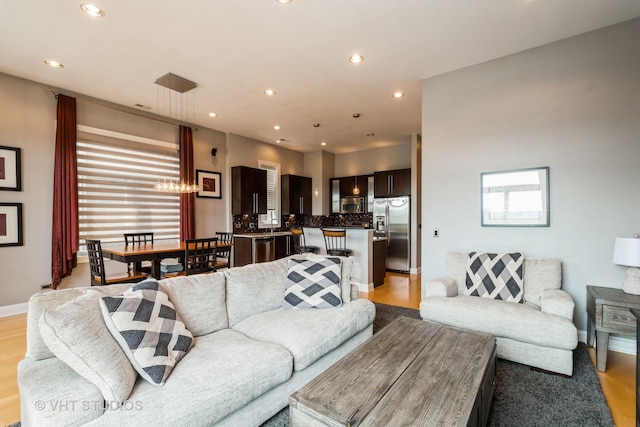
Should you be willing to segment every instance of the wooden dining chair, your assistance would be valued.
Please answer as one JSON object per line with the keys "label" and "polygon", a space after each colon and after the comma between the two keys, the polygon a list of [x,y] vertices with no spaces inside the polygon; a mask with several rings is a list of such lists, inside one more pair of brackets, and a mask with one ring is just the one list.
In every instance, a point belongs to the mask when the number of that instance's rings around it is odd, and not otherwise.
{"label": "wooden dining chair", "polygon": [[218,238],[213,236],[212,238],[190,239],[185,240],[185,255],[184,259],[185,263],[185,267],[184,274],[187,275],[214,272],[216,271],[216,257]]}
{"label": "wooden dining chair", "polygon": [[301,228],[291,228],[292,237],[294,245],[294,249],[298,254],[311,253],[316,253],[319,251],[319,247],[306,245],[306,242],[304,234],[304,230]]}
{"label": "wooden dining chair", "polygon": [[[154,232],[144,232],[142,233],[124,233],[125,246],[134,245],[154,244]],[[129,267],[130,271],[136,271],[151,274],[152,270],[151,264],[147,262],[143,265],[144,264],[140,261],[137,262],[129,263]]]}
{"label": "wooden dining chair", "polygon": [[[224,248],[217,247],[216,262],[216,270],[222,268],[230,268],[231,246],[223,247]],[[227,232],[216,232],[216,236],[218,240],[217,244],[225,243],[226,244],[233,245],[233,233]]]}
{"label": "wooden dining chair", "polygon": [[354,252],[346,247],[346,229],[321,229],[324,237],[325,243],[326,252],[328,255],[339,256],[348,256]]}
{"label": "wooden dining chair", "polygon": [[147,274],[140,272],[130,271],[125,275],[111,276],[107,277],[105,273],[104,260],[100,240],[85,239],[89,260],[90,270],[91,286],[100,286],[121,283],[136,283],[147,278]]}

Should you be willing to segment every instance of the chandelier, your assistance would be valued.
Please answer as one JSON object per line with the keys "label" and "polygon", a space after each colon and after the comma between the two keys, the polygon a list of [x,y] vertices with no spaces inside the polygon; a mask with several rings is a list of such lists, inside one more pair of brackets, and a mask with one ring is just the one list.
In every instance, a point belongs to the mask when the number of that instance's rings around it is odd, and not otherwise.
{"label": "chandelier", "polygon": [[199,186],[195,183],[190,185],[183,182],[182,183],[172,182],[167,182],[157,183],[154,190],[161,192],[178,193],[182,193],[186,194],[191,193],[197,193],[199,190]]}

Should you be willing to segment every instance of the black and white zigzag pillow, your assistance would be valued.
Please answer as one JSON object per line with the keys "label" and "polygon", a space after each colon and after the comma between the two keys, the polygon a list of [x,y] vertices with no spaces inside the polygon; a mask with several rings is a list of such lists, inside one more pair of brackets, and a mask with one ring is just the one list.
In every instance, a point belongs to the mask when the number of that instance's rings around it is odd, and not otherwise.
{"label": "black and white zigzag pillow", "polygon": [[466,286],[465,295],[477,296],[519,303],[524,303],[523,283],[524,275],[524,258],[521,253],[481,253],[471,252],[467,261],[466,270]]}
{"label": "black and white zigzag pillow", "polygon": [[341,271],[341,259],[336,257],[328,257],[323,260],[317,261],[298,259],[289,260],[285,295],[282,308],[286,309],[329,308],[342,306],[340,283]]}
{"label": "black and white zigzag pillow", "polygon": [[193,336],[181,320],[167,294],[160,290],[158,282],[154,280],[146,280],[135,285],[121,295],[101,298],[100,303],[104,320],[109,330],[120,346],[137,372],[146,380],[155,385],[163,385],[176,364],[189,350],[193,343]]}

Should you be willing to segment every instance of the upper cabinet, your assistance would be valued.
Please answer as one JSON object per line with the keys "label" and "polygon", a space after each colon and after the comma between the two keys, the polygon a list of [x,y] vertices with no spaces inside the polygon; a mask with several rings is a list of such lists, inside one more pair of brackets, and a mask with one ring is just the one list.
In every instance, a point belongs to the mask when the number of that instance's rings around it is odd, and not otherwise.
{"label": "upper cabinet", "polygon": [[364,208],[366,212],[372,212],[373,202],[373,175],[361,175],[359,176],[353,176],[330,179],[330,204],[331,208],[330,213],[334,214],[343,213],[348,213],[341,210],[341,198],[356,197],[360,197],[365,199]]}
{"label": "upper cabinet", "polygon": [[401,170],[396,170],[377,172],[374,173],[374,197],[386,197],[409,196],[411,195],[411,169],[399,169]]}
{"label": "upper cabinet", "polygon": [[301,214],[312,215],[312,178],[288,174],[281,176],[281,206],[283,215]]}
{"label": "upper cabinet", "polygon": [[232,167],[232,215],[257,214],[267,214],[267,170],[253,168],[242,166]]}

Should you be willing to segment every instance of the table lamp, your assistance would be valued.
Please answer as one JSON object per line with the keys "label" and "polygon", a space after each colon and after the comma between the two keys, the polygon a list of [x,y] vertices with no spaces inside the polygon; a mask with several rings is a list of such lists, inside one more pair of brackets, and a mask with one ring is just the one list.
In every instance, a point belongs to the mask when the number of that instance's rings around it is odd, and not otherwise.
{"label": "table lamp", "polygon": [[627,271],[627,277],[623,283],[623,291],[629,294],[640,295],[640,267],[640,240],[640,234],[634,234],[632,238],[616,238],[615,242],[613,258],[613,263],[616,264],[630,267]]}

